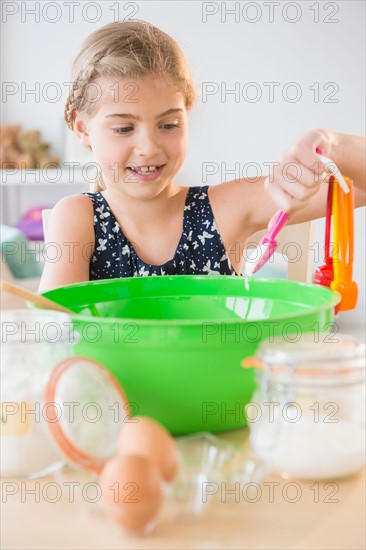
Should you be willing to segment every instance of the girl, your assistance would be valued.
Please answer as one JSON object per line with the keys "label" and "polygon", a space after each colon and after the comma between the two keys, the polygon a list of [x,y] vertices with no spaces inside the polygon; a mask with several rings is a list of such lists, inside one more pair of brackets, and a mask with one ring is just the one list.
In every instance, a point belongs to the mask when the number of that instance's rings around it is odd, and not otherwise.
{"label": "girl", "polygon": [[59,262],[46,262],[40,286],[41,292],[54,287],[87,280],[135,276],[183,274],[240,274],[242,270],[243,250],[251,235],[267,226],[268,221],[279,207],[291,214],[291,223],[298,223],[324,216],[327,185],[320,185],[325,178],[324,167],[315,153],[317,147],[338,164],[342,172],[354,179],[356,205],[365,204],[365,169],[362,161],[364,143],[361,138],[339,134],[326,130],[313,130],[303,137],[282,157],[270,176],[254,181],[250,179],[231,181],[210,187],[178,187],[173,181],[186,155],[188,114],[194,103],[195,91],[186,61],[177,43],[162,31],[145,21],[113,23],[100,28],[86,39],[74,61],[72,72],[73,86],[65,107],[65,120],[81,143],[91,149],[100,171],[98,185],[90,193],[68,196],[59,201],[53,209],[49,227],[49,240],[58,244],[61,250]]}

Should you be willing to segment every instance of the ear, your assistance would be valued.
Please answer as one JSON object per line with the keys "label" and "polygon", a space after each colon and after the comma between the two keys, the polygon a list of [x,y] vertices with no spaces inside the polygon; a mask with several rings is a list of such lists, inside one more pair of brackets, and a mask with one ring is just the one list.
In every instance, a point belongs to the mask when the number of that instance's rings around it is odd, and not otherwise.
{"label": "ear", "polygon": [[74,117],[74,121],[73,128],[74,132],[79,141],[84,145],[90,147],[90,139],[88,131],[88,129],[84,120],[78,111],[77,110]]}

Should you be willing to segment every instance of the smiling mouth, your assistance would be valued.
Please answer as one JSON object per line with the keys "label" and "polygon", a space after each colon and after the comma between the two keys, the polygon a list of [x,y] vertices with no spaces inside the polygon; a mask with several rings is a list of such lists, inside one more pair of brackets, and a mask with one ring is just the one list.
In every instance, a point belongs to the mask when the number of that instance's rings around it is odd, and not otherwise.
{"label": "smiling mouth", "polygon": [[126,168],[136,173],[138,173],[144,175],[150,174],[156,172],[162,167],[165,165],[152,165],[150,166],[143,166],[139,167],[135,166],[127,166]]}

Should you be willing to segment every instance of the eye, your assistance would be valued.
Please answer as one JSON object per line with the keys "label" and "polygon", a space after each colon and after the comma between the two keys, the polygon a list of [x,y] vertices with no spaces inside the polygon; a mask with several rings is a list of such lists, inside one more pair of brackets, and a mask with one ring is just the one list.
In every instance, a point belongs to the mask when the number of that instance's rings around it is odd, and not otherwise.
{"label": "eye", "polygon": [[129,126],[130,127],[125,127],[115,128],[114,127],[113,132],[117,134],[122,134],[127,133],[133,130],[133,127]]}
{"label": "eye", "polygon": [[168,131],[179,127],[179,123],[165,123],[167,124],[163,124],[162,127],[164,130],[168,130]]}

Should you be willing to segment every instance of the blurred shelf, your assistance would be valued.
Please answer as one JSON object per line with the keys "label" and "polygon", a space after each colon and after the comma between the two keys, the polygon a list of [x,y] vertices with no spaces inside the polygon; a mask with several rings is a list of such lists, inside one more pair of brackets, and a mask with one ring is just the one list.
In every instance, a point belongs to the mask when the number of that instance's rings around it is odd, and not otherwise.
{"label": "blurred shelf", "polygon": [[0,219],[2,224],[7,225],[15,225],[19,220],[20,216],[33,206],[39,206],[39,205],[51,207],[59,200],[65,196],[72,194],[76,194],[88,191],[91,187],[91,183],[95,182],[97,171],[95,166],[80,167],[72,169],[69,165],[58,168],[39,170],[0,170],[0,189],[1,193],[0,208]]}

